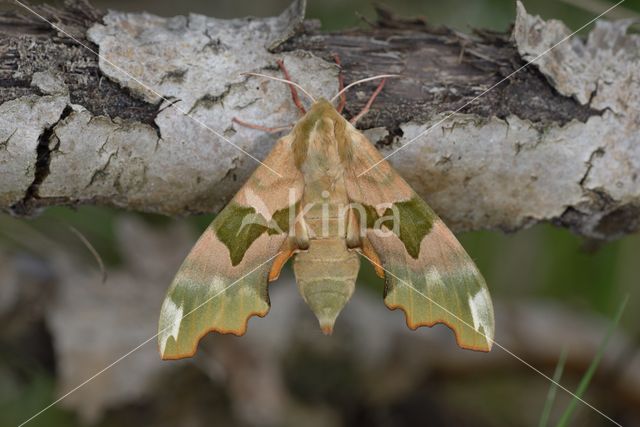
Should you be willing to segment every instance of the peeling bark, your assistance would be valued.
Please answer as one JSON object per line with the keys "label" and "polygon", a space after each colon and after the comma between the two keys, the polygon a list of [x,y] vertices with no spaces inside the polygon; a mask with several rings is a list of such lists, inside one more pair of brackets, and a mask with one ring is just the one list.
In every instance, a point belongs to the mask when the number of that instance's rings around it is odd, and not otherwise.
{"label": "peeling bark", "polygon": [[[317,96],[331,97],[337,89],[337,69],[331,55],[340,53],[347,82],[380,73],[400,73],[406,78],[390,81],[360,126],[385,155],[404,147],[389,161],[455,230],[496,229],[514,231],[541,221],[550,221],[592,238],[613,238],[637,230],[640,223],[640,82],[639,36],[626,32],[632,21],[598,22],[586,39],[572,38],[477,99],[473,99],[571,33],[561,22],[528,15],[520,3],[512,34],[477,31],[471,35],[432,26],[420,20],[402,20],[382,11],[375,27],[322,34],[315,22],[303,21],[304,2],[296,2],[279,17],[223,20],[197,15],[162,18],[148,14],[112,12],[104,15],[78,0],[62,10],[38,6],[37,11],[58,24],[67,34],[57,31],[28,13],[0,15],[0,169],[0,209],[19,215],[29,215],[49,205],[97,204],[171,215],[212,212],[221,208],[255,168],[257,162],[209,131],[213,129],[253,156],[263,159],[277,137],[233,124],[232,117],[271,127],[295,122],[297,113],[283,84],[239,74],[247,70],[277,74],[276,59],[284,59],[293,77]],[[358,112],[375,85],[363,85],[348,93],[347,117]],[[457,110],[461,110],[415,142],[403,147],[412,138]],[[101,59],[77,42],[101,53]]]}

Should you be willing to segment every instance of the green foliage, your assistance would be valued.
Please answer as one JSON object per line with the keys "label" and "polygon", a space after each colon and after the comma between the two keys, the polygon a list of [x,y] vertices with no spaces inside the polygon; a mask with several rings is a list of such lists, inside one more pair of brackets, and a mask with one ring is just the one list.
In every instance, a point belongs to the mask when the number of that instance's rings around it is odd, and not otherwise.
{"label": "green foliage", "polygon": [[595,356],[581,380],[577,389],[573,397],[559,421],[556,427],[564,427],[568,426],[572,416],[576,409],[577,405],[584,395],[603,356],[613,332],[615,331],[619,323],[629,298],[627,295],[620,305],[614,319],[601,343]]}
{"label": "green foliage", "polygon": [[553,377],[553,381],[550,387],[545,401],[545,405],[543,409],[539,423],[539,427],[547,427],[549,419],[555,398],[557,393],[558,385],[561,379],[565,364],[567,356],[567,351],[565,347],[561,353]]}

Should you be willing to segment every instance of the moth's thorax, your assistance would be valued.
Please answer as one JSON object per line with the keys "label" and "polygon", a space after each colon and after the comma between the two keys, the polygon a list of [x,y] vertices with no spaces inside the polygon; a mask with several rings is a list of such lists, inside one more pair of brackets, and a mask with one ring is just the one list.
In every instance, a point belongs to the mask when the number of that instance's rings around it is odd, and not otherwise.
{"label": "moth's thorax", "polygon": [[330,102],[324,99],[320,99],[310,109],[297,123],[292,133],[294,138],[292,145],[297,166],[309,179],[315,179],[311,174],[320,175],[324,174],[333,175],[342,174],[345,165],[351,157],[351,145],[347,140],[347,128],[351,126],[337,111]]}
{"label": "moth's thorax", "polygon": [[305,182],[304,194],[301,205],[304,211],[304,218],[312,238],[320,239],[333,238],[344,238],[344,227],[341,228],[344,206],[348,205],[344,175],[346,165],[343,160],[340,148],[340,141],[344,134],[344,120],[327,101],[318,101],[302,120],[301,129],[296,135],[297,141],[305,151],[302,162],[298,165]]}
{"label": "moth's thorax", "polygon": [[313,105],[305,115],[296,125],[293,131],[293,139],[292,147],[294,151],[297,165],[304,177],[305,185],[305,191],[319,197],[326,191],[332,193],[336,186],[343,185],[343,179],[346,165],[346,143],[345,139],[347,123],[327,100],[321,99]]}

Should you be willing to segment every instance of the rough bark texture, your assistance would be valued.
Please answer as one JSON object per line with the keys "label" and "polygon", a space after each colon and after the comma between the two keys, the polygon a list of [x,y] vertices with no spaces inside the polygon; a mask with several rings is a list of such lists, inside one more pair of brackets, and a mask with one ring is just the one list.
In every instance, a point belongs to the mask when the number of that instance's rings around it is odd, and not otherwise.
{"label": "rough bark texture", "polygon": [[[406,78],[390,81],[370,112],[360,123],[385,156],[462,106],[460,111],[390,158],[391,163],[455,230],[492,229],[516,230],[541,221],[552,221],[589,237],[612,238],[638,229],[640,206],[640,36],[626,32],[632,21],[598,22],[585,40],[573,37],[467,106],[476,97],[571,33],[561,22],[529,16],[519,2],[512,34],[481,32],[470,35],[431,26],[419,20],[401,20],[382,12],[377,24],[368,29],[322,34],[314,22],[302,21],[304,2],[296,2],[278,18],[223,20],[196,15],[162,18],[148,14],[112,12],[102,15],[83,2],[74,2],[62,10],[40,7],[36,10],[78,40],[54,29],[27,11],[0,16],[0,209],[19,215],[29,215],[49,205],[99,204],[173,215],[220,210],[258,163],[210,131],[217,131],[257,158],[264,158],[277,136],[234,125],[232,117],[268,126],[293,123],[298,115],[283,84],[240,75],[244,70],[277,74],[276,59],[284,59],[293,77],[317,96],[331,97],[337,89],[337,71],[331,54],[340,53],[347,82],[378,73],[400,73]],[[376,84],[363,85],[348,93],[347,117],[360,109]],[[78,41],[101,54],[100,59]]]}

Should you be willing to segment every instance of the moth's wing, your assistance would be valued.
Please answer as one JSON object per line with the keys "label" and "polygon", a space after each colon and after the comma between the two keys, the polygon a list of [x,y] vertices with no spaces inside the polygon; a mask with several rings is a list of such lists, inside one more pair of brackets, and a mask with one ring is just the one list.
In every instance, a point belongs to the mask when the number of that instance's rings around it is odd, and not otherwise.
{"label": "moth's wing", "polygon": [[[254,173],[233,199],[216,217],[197,242],[183,263],[169,289],[161,310],[158,340],[160,353],[163,359],[176,359],[191,356],[195,353],[198,341],[207,333],[213,331],[241,335],[245,333],[248,320],[252,315],[265,316],[269,309],[267,282],[269,271],[287,237],[289,209],[294,209],[302,194],[303,188],[302,176],[294,163],[291,147],[292,137],[284,137],[278,141],[262,165]],[[269,167],[281,175],[276,175]]]}
{"label": "moth's wing", "polygon": [[[407,324],[412,329],[422,326],[432,326],[437,323],[444,323],[454,331],[458,345],[464,348],[483,351],[490,351],[494,334],[494,318],[492,302],[485,282],[474,263],[452,233],[432,210],[393,169],[369,141],[358,131],[350,130],[353,160],[347,180],[347,191],[350,201],[365,206],[368,215],[365,248],[370,244],[385,270],[385,304],[392,309],[400,308],[405,312]],[[387,215],[394,215],[399,219],[397,224],[392,221],[383,221],[387,225],[398,225],[395,233],[384,227],[374,231],[374,220]],[[374,168],[363,174],[370,167],[377,163]]]}

